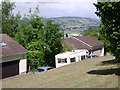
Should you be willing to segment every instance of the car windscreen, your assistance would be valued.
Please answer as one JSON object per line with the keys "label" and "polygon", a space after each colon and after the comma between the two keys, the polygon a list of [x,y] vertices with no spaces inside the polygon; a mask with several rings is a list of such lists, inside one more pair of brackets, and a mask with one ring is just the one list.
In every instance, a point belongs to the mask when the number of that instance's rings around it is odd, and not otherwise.
{"label": "car windscreen", "polygon": [[38,72],[43,72],[45,70],[43,69],[37,69]]}
{"label": "car windscreen", "polygon": [[47,70],[54,69],[52,68],[48,68]]}

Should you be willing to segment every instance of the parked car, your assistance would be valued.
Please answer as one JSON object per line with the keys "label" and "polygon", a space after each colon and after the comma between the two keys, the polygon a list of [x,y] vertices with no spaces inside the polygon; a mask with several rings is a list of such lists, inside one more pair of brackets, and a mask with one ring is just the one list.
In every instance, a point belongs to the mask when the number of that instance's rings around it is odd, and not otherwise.
{"label": "parked car", "polygon": [[95,57],[99,57],[96,55],[88,55],[87,58],[92,58],[90,57],[94,58]]}
{"label": "parked car", "polygon": [[44,66],[42,67],[38,67],[34,73],[35,74],[45,71],[49,70],[54,68],[55,67],[48,66]]}

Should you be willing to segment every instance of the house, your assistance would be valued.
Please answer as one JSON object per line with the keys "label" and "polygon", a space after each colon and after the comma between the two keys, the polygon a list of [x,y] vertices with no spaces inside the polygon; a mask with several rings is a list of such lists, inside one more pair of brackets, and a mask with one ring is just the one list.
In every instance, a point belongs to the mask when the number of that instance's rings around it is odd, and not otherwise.
{"label": "house", "polygon": [[76,62],[86,59],[88,58],[86,57],[90,55],[92,59],[92,57],[93,55],[98,56],[104,56],[104,43],[90,36],[78,36],[74,37],[64,38],[62,41],[62,42],[64,46],[66,42],[68,45],[73,45],[75,49],[76,50],[72,50],[72,52],[68,52],[59,54],[58,53],[55,57],[56,68],[59,67],[70,64]]}
{"label": "house", "polygon": [[0,68],[2,71],[2,78],[6,78],[11,76],[25,74],[27,70],[26,57],[26,53],[28,53],[28,52],[24,47],[19,44],[14,40],[11,38],[6,34],[0,34],[0,40],[1,38],[0,43],[0,49],[1,53],[0,54],[0,58],[3,60],[0,60],[0,64],[2,64],[2,67]]}
{"label": "house", "polygon": [[104,56],[104,43],[90,36],[80,36],[76,37],[64,38],[62,41],[63,45],[66,43],[70,44],[68,45],[73,45],[74,47],[74,49],[75,47],[77,51],[78,50],[85,49],[89,51],[89,55]]}
{"label": "house", "polygon": [[88,50],[75,50],[72,52],[61,53],[56,55],[55,54],[55,58],[56,68],[70,64],[76,62],[86,59],[86,57],[88,54]]}

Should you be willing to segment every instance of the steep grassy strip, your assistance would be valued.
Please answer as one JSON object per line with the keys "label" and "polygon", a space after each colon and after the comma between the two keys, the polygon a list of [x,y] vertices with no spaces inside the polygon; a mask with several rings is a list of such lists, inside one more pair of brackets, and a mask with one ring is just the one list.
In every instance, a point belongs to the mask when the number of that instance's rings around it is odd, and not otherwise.
{"label": "steep grassy strip", "polygon": [[68,65],[63,67],[57,68],[44,72],[37,74],[28,75],[12,78],[4,80],[3,81],[3,88],[95,88],[93,87],[100,88],[104,88],[108,87],[110,88],[114,88],[118,87],[118,76],[116,70],[119,69],[114,61],[115,61],[113,56],[104,56],[106,57],[101,57],[89,59],[79,62]]}

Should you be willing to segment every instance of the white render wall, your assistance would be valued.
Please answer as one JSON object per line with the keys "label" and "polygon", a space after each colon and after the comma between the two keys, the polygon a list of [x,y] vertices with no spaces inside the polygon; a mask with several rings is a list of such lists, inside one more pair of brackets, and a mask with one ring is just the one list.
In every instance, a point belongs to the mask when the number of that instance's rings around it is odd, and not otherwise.
{"label": "white render wall", "polygon": [[104,56],[104,46],[101,50],[101,56]]}
{"label": "white render wall", "polygon": [[[55,57],[56,68],[70,64],[71,64],[71,63],[70,59],[73,58],[75,58],[76,61],[75,62],[81,61],[81,56],[85,56],[85,59],[88,51],[89,50],[74,50],[74,52],[69,52],[65,53],[57,54]],[[58,58],[65,59],[63,58],[67,58],[67,63],[58,63]]]}
{"label": "white render wall", "polygon": [[22,74],[26,74],[27,68],[27,66],[26,61],[27,63],[26,59],[21,59],[19,63],[19,74],[21,75]]}

